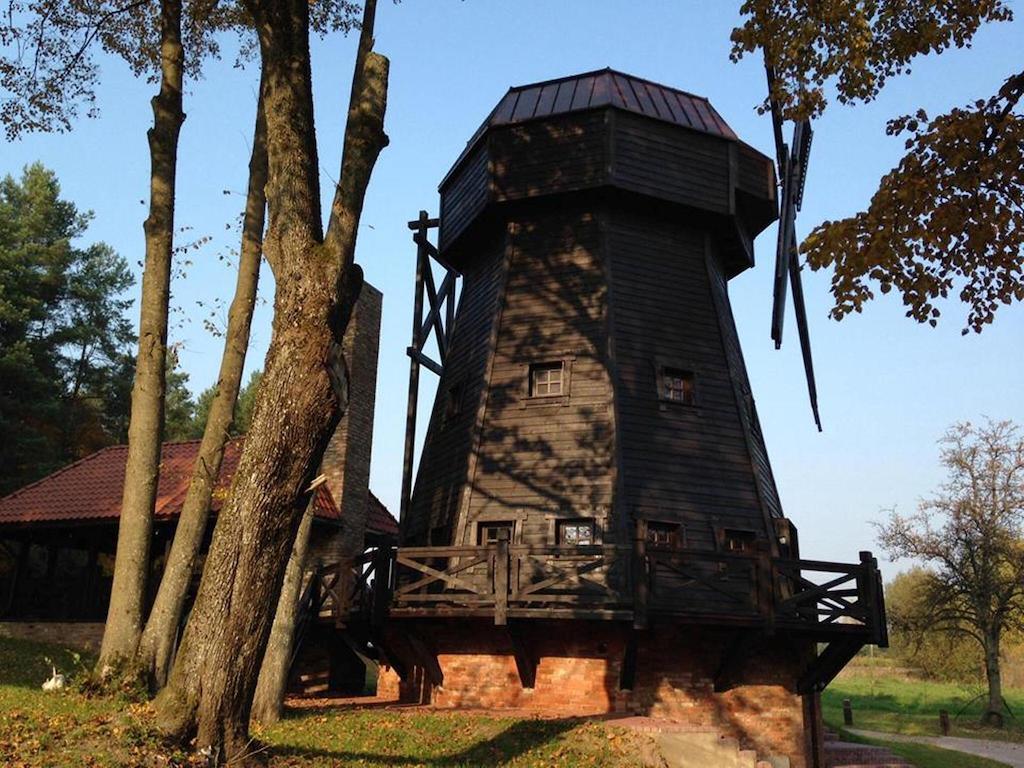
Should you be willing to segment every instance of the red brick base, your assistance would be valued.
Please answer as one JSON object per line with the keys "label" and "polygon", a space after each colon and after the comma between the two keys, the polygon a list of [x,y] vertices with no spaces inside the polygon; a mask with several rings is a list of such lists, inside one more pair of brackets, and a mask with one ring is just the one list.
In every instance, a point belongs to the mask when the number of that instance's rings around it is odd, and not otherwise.
{"label": "red brick base", "polygon": [[[794,691],[798,673],[811,650],[809,644],[766,638],[738,649],[732,633],[704,631],[686,626],[662,626],[636,634],[635,672],[630,689],[622,689],[622,672],[631,630],[605,622],[529,622],[515,628],[516,643],[508,630],[483,623],[437,621],[392,623],[388,641],[390,651],[407,662],[407,680],[401,680],[388,666],[381,669],[377,691],[380,698],[432,704],[437,707],[473,707],[528,710],[551,715],[576,716],[618,712],[643,715],[709,729],[738,738],[744,748],[756,750],[761,757],[788,756],[792,768],[810,768],[813,764],[805,720],[805,701]],[[530,689],[522,686],[515,655],[536,659],[535,685]],[[714,691],[713,677],[722,667],[737,684],[720,694]],[[430,672],[435,658],[443,679],[440,685],[431,685]]]}

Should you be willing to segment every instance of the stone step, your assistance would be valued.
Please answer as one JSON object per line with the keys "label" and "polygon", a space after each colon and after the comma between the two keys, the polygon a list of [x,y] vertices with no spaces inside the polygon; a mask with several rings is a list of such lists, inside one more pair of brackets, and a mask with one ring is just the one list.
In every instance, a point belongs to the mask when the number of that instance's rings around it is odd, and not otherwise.
{"label": "stone step", "polygon": [[734,737],[721,735],[715,731],[701,731],[664,731],[657,734],[655,740],[668,768],[789,768],[789,760],[785,758],[772,758],[760,761],[755,750],[741,748],[739,740]]}

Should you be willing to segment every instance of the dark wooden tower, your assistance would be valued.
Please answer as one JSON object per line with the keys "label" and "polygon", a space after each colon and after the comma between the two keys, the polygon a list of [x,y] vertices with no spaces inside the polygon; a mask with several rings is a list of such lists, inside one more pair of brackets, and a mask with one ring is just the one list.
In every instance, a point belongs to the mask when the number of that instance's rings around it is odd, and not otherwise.
{"label": "dark wooden tower", "polygon": [[[404,508],[386,637],[406,691],[442,704],[481,704],[578,710],[626,708],[680,718],[730,706],[755,690],[778,699],[780,710],[800,722],[788,731],[770,717],[759,726],[739,704],[730,728],[757,748],[789,757],[793,765],[812,765],[814,749],[798,742],[814,719],[813,696],[864,643],[886,641],[877,569],[867,552],[856,565],[800,561],[795,530],[781,509],[730,307],[728,280],[753,265],[753,239],[778,216],[773,162],[740,140],[706,99],[609,70],[511,89],[487,118],[442,183],[437,249],[425,239],[431,221],[415,222],[429,312],[416,318],[412,358],[441,374],[416,479]],[[442,365],[425,358],[422,341],[436,329]],[[463,279],[457,313],[444,317],[457,274]],[[434,288],[428,255],[449,271],[445,285]]]}

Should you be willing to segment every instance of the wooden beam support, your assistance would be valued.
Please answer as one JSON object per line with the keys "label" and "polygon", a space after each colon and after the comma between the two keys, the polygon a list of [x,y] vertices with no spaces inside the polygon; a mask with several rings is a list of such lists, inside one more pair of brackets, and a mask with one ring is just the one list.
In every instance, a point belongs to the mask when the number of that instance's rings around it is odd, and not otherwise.
{"label": "wooden beam support", "polygon": [[620,690],[633,690],[636,682],[638,634],[635,630],[629,630],[626,639],[620,672],[619,687]]}
{"label": "wooden beam support", "polygon": [[443,672],[439,664],[437,652],[426,638],[412,632],[406,632],[406,640],[417,659],[424,670],[431,684],[438,687],[443,685]]}
{"label": "wooden beam support", "polygon": [[[410,346],[407,350],[407,354],[413,361],[413,365],[416,366],[416,380],[418,385],[418,366],[421,365],[440,377],[444,371],[442,365],[436,362],[421,352]],[[413,427],[415,426],[415,410],[412,411]]]}
{"label": "wooden beam support", "polygon": [[864,644],[861,639],[853,638],[843,638],[831,642],[811,663],[798,680],[797,691],[801,694],[807,694],[822,691],[857,653]]}
{"label": "wooden beam support", "polygon": [[540,661],[518,623],[512,622],[506,626],[521,684],[524,689],[534,689],[536,681],[536,670]]}
{"label": "wooden beam support", "polygon": [[385,638],[383,634],[379,632],[375,632],[371,634],[371,641],[377,652],[378,660],[390,666],[396,673],[402,681],[407,681],[411,670],[410,666],[397,654]]}

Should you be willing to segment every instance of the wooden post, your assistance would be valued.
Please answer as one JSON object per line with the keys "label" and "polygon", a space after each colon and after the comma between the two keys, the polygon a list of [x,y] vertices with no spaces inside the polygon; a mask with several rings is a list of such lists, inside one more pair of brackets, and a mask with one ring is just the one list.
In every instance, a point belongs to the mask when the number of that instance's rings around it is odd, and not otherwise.
{"label": "wooden post", "polygon": [[494,581],[495,605],[495,625],[501,626],[507,624],[508,597],[509,587],[509,533],[508,529],[502,529],[498,534],[498,538],[495,558]]}
{"label": "wooden post", "polygon": [[758,612],[764,621],[768,633],[774,633],[776,597],[775,593],[774,574],[770,550],[766,548],[760,548],[757,554],[756,563],[757,602]]}
{"label": "wooden post", "polygon": [[646,540],[647,536],[646,521],[638,520],[636,524],[633,552],[632,571],[634,594],[634,629],[646,629],[648,622],[649,577],[646,553]]}
{"label": "wooden post", "polygon": [[950,723],[949,714],[947,710],[942,709],[939,713],[940,729],[943,736],[948,736],[951,728]]}
{"label": "wooden post", "polygon": [[373,559],[373,584],[371,618],[371,626],[376,629],[382,627],[386,618],[391,596],[391,578],[392,550],[388,547],[380,546],[374,554]]}
{"label": "wooden post", "polygon": [[844,699],[842,703],[843,719],[845,726],[854,726],[853,715],[852,704],[850,699]]}
{"label": "wooden post", "polygon": [[[421,329],[423,309],[423,273],[424,267],[428,268],[424,246],[417,244],[416,271],[411,344],[409,348],[410,368],[401,496],[400,501],[400,523],[406,523],[411,499],[417,413],[420,363],[414,352],[418,352],[421,345]],[[421,210],[417,221],[409,223],[409,227],[426,238],[428,215],[426,211]]]}
{"label": "wooden post", "polygon": [[879,581],[877,574],[877,562],[870,551],[860,551],[859,556],[861,568],[857,579],[859,598],[863,603],[862,607],[872,634],[872,642],[881,645],[887,645],[885,639],[887,632],[884,626],[884,616],[879,609],[880,600]]}

